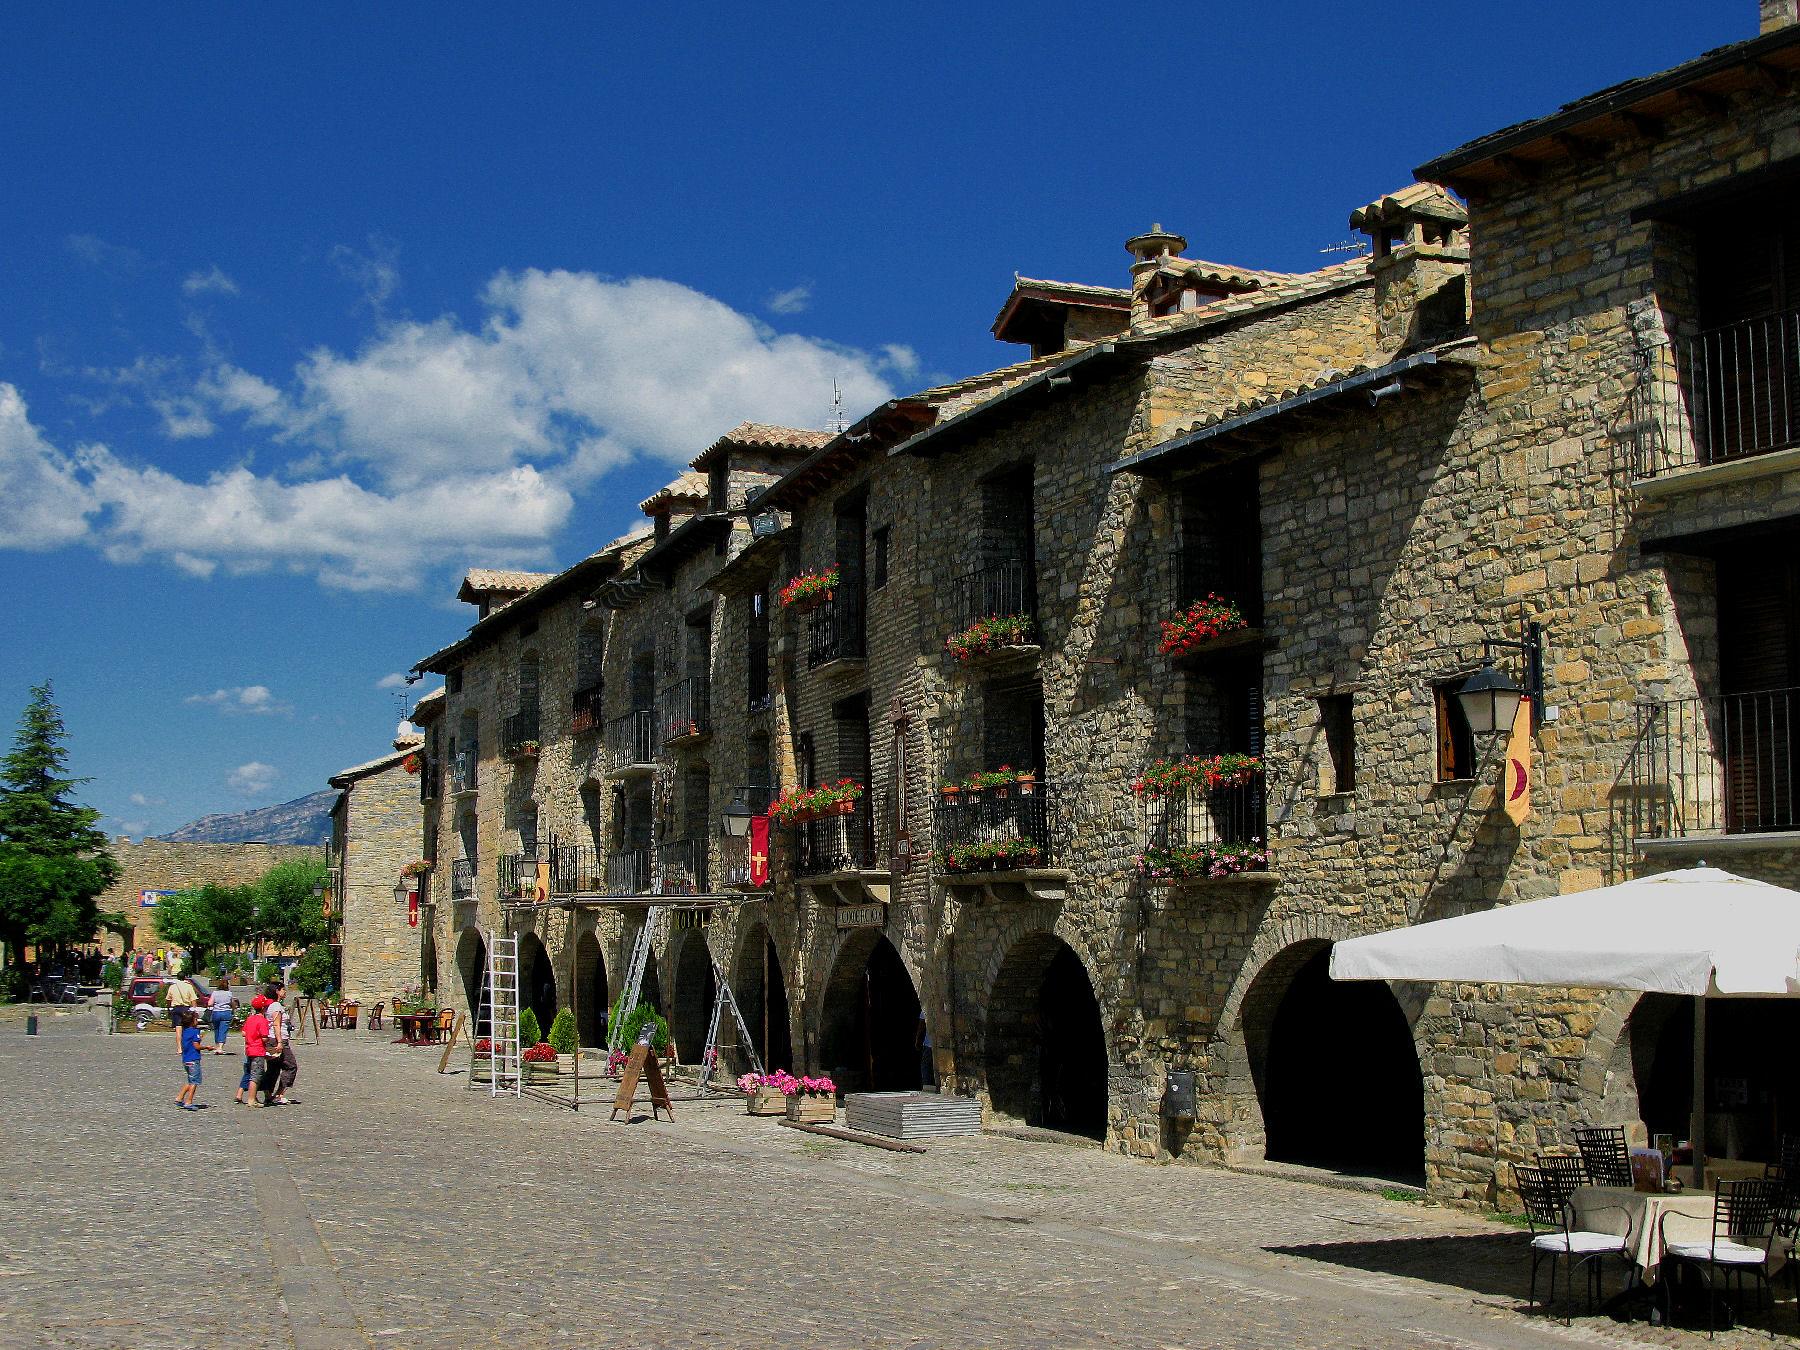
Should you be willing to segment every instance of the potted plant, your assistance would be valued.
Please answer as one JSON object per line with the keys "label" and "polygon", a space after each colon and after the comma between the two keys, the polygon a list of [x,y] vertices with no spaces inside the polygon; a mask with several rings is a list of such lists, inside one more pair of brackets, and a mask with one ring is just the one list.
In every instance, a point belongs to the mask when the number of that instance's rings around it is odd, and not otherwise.
{"label": "potted plant", "polygon": [[786,1097],[774,1080],[772,1076],[753,1073],[747,1073],[737,1080],[737,1086],[747,1099],[747,1114],[764,1116],[781,1115],[786,1112]]}
{"label": "potted plant", "polygon": [[537,758],[540,752],[540,742],[528,739],[520,742],[515,749],[514,754],[516,758]]}
{"label": "potted plant", "polygon": [[417,775],[422,770],[422,757],[416,752],[406,754],[401,763],[403,770],[410,775]]}
{"label": "potted plant", "polygon": [[491,1039],[484,1037],[475,1041],[472,1048],[473,1060],[471,1072],[471,1081],[479,1083],[492,1083],[492,1044]]}
{"label": "potted plant", "polygon": [[1035,627],[1030,616],[1021,614],[1001,615],[996,614],[979,619],[945,639],[945,647],[961,663],[986,654],[1006,648],[1028,645],[1034,639]]}
{"label": "potted plant", "polygon": [[841,579],[841,571],[836,565],[821,571],[805,571],[791,578],[778,592],[783,608],[791,608],[801,612],[811,609],[831,598]]}
{"label": "potted plant", "polygon": [[1268,870],[1270,852],[1260,837],[1237,843],[1219,842],[1208,844],[1145,849],[1134,861],[1137,873],[1154,885],[1171,885],[1184,880],[1218,880],[1242,873]]}
{"label": "potted plant", "polygon": [[1134,793],[1142,797],[1157,798],[1195,790],[1210,791],[1247,785],[1263,773],[1263,762],[1256,756],[1233,752],[1208,756],[1192,755],[1154,761],[1133,784]]}
{"label": "potted plant", "polygon": [[1215,594],[1196,601],[1173,619],[1162,622],[1159,650],[1163,655],[1181,656],[1221,636],[1246,629],[1248,625],[1236,603]]}
{"label": "potted plant", "polygon": [[524,1068],[526,1083],[554,1080],[560,1075],[560,1067],[557,1052],[548,1042],[540,1041],[522,1050],[521,1058]]}
{"label": "potted plant", "polygon": [[426,859],[412,861],[402,867],[401,875],[407,877],[417,877],[426,875],[432,870],[433,864],[432,860]]}
{"label": "potted plant", "polygon": [[836,1085],[828,1076],[794,1078],[786,1074],[783,1090],[786,1101],[786,1119],[799,1123],[832,1123],[836,1115]]}
{"label": "potted plant", "polygon": [[568,1061],[572,1066],[578,1040],[574,1016],[570,1008],[562,1008],[555,1014],[546,1039],[559,1056],[559,1062]]}
{"label": "potted plant", "polygon": [[961,784],[954,782],[948,782],[941,785],[938,790],[946,804],[954,804],[961,791]]}

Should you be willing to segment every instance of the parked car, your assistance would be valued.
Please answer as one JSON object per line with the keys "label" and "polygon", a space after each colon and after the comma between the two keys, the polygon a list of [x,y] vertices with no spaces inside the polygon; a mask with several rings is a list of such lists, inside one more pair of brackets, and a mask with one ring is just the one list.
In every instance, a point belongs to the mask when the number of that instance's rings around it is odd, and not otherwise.
{"label": "parked car", "polygon": [[[148,975],[133,976],[122,990],[123,995],[133,1006],[132,1014],[140,1028],[159,1020],[167,1020],[169,1015],[166,1006],[159,1006],[165,988],[175,982],[173,977]],[[198,977],[188,977],[195,989],[200,1004],[204,1005],[211,991]]]}

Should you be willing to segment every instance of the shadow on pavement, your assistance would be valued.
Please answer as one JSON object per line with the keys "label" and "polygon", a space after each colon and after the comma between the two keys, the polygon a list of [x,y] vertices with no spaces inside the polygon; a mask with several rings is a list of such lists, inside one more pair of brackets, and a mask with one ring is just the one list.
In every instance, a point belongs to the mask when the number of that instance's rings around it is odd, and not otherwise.
{"label": "shadow on pavement", "polygon": [[[1270,1246],[1267,1251],[1372,1273],[1413,1278],[1493,1296],[1513,1298],[1523,1305],[1528,1292],[1529,1258],[1527,1235],[1522,1232]],[[1540,1295],[1545,1274],[1540,1270]]]}

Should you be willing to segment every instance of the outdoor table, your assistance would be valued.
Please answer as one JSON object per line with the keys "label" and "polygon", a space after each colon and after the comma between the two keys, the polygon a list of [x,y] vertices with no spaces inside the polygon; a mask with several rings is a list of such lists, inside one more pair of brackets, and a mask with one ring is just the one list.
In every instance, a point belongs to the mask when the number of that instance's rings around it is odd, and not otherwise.
{"label": "outdoor table", "polygon": [[421,1023],[427,1015],[416,1013],[402,1013],[396,1015],[395,1019],[400,1025],[403,1040],[410,1044],[419,1044],[421,1029]]}
{"label": "outdoor table", "polygon": [[1623,1235],[1628,1218],[1631,1226],[1631,1243],[1627,1253],[1647,1284],[1655,1281],[1664,1250],[1664,1215],[1670,1216],[1666,1225],[1667,1235],[1678,1241],[1710,1242],[1716,1197],[1710,1192],[1648,1193],[1625,1187],[1582,1185],[1575,1190],[1570,1200],[1573,1216],[1571,1228],[1582,1231]]}

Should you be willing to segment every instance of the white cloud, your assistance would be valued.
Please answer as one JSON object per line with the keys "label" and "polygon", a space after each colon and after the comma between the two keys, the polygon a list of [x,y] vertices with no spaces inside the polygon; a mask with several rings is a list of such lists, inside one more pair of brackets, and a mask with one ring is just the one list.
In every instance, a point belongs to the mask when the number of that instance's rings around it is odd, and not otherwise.
{"label": "white cloud", "polygon": [[772,313],[779,315],[790,315],[802,312],[809,307],[812,299],[812,289],[810,284],[802,283],[793,287],[771,293],[765,300],[765,308]]}
{"label": "white cloud", "polygon": [[397,263],[398,249],[392,242],[372,235],[368,240],[369,251],[364,253],[345,245],[339,245],[332,250],[331,259],[341,275],[360,289],[364,303],[377,313],[399,288],[400,276]]}
{"label": "white cloud", "polygon": [[114,817],[115,833],[129,837],[147,835],[150,828],[148,820],[119,820]]}
{"label": "white cloud", "polygon": [[231,771],[227,780],[230,787],[247,797],[267,794],[281,775],[275,767],[256,761],[250,761]]}
{"label": "white cloud", "polygon": [[234,296],[240,292],[237,283],[215,263],[206,272],[196,271],[189,274],[182,283],[183,292],[192,296],[207,294]]}
{"label": "white cloud", "polygon": [[289,715],[293,706],[276,700],[268,688],[260,685],[216,689],[213,693],[191,695],[184,700],[186,704],[218,707],[221,712],[228,714],[273,715]]}
{"label": "white cloud", "polygon": [[133,792],[128,799],[132,805],[140,807],[156,807],[165,804],[165,799],[150,797],[145,794]]}
{"label": "white cloud", "polygon": [[173,439],[187,439],[211,436],[216,429],[204,406],[194,398],[153,398],[150,403],[162,420],[164,434]]}
{"label": "white cloud", "polygon": [[108,271],[132,271],[142,262],[142,256],[138,251],[127,246],[115,245],[91,233],[76,233],[66,237],[64,243],[68,251],[83,262]]}
{"label": "white cloud", "polygon": [[404,687],[407,682],[405,674],[395,672],[381,677],[374,686],[379,689],[394,689]]}
{"label": "white cloud", "polygon": [[74,463],[46,442],[30,421],[24,401],[13,386],[0,383],[0,546],[30,550],[54,548],[80,539],[89,531],[87,517],[97,508],[95,498],[78,473]]}

